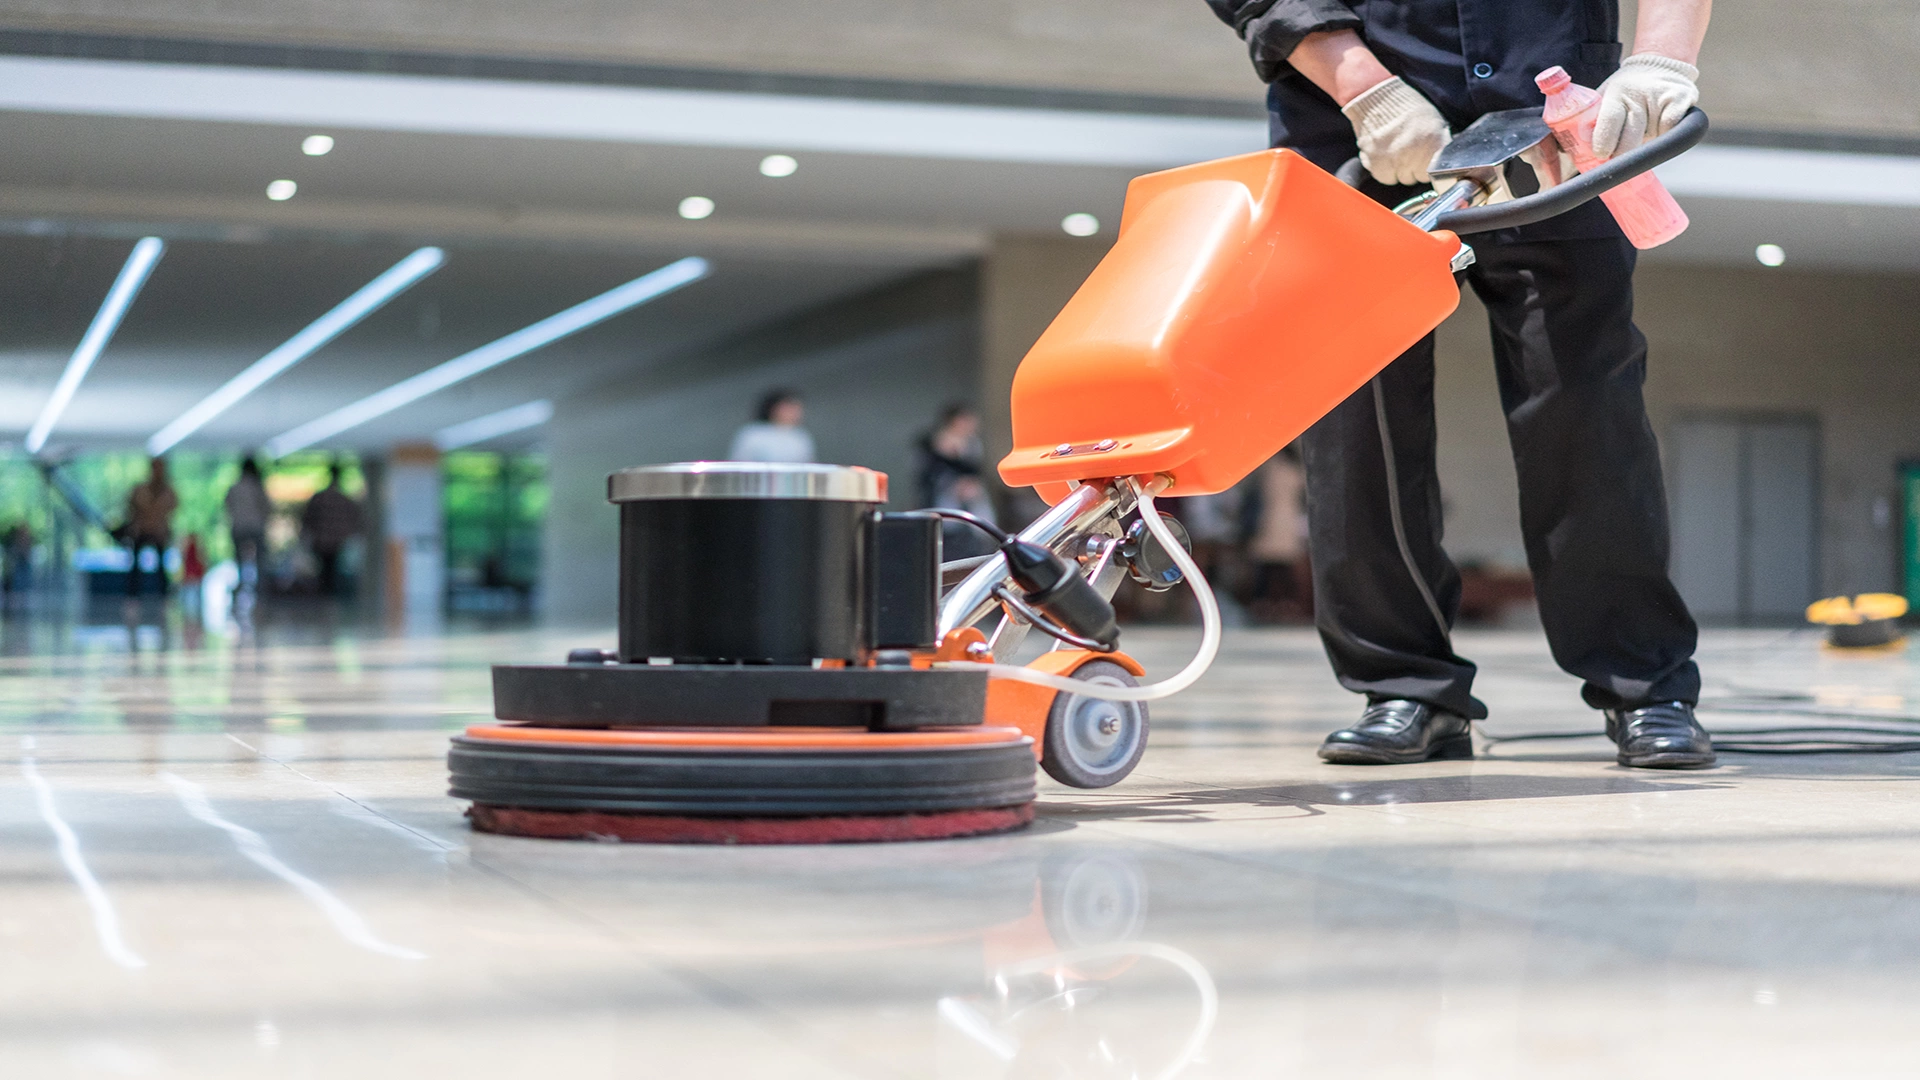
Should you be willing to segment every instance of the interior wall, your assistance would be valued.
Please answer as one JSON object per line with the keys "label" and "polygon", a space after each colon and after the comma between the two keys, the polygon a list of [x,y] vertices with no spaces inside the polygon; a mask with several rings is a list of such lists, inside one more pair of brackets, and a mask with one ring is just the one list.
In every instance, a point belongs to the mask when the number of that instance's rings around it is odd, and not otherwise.
{"label": "interior wall", "polygon": [[[1920,338],[1920,277],[1645,265],[1636,279],[1637,320],[1650,341],[1647,405],[1656,432],[1664,439],[1675,421],[1687,415],[1737,411],[1815,415],[1821,430],[1819,559],[1822,594],[1897,588],[1896,462],[1920,455],[1920,366],[1913,355]],[[1440,463],[1447,514],[1448,546],[1456,559],[1522,567],[1514,475],[1499,406],[1483,311],[1469,293],[1439,335],[1437,406],[1440,424]]]}
{"label": "interior wall", "polygon": [[972,400],[978,386],[978,289],[970,269],[937,272],[821,308],[692,353],[557,404],[547,435],[552,493],[544,544],[542,606],[548,620],[569,623],[605,623],[614,619],[618,542],[617,514],[605,499],[605,476],[618,469],[644,464],[723,457],[734,429],[748,421],[759,397],[772,387],[795,388],[805,397],[808,426],[822,461],[873,467],[889,474],[894,507],[914,505],[914,446],[949,402]]}
{"label": "interior wall", "polygon": [[1111,247],[1112,229],[1091,238],[1073,238],[1059,235],[1005,234],[995,235],[981,266],[981,360],[979,369],[982,440],[988,462],[997,462],[1011,450],[1010,390],[1019,362]]}

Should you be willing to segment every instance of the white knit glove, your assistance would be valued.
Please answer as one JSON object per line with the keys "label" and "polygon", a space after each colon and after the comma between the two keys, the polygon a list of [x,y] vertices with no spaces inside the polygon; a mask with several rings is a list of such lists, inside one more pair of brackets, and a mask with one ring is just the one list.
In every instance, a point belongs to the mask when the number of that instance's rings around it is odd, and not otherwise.
{"label": "white knit glove", "polygon": [[1397,76],[1370,87],[1341,108],[1356,132],[1360,158],[1369,173],[1383,185],[1405,185],[1430,182],[1429,167],[1434,157],[1452,138],[1444,118],[1432,104]]}
{"label": "white knit glove", "polygon": [[1648,138],[1659,136],[1678,123],[1698,101],[1698,68],[1688,63],[1652,53],[1638,53],[1625,59],[1618,70],[1598,87],[1602,96],[1592,137],[1593,150],[1599,158],[1607,159],[1635,148]]}

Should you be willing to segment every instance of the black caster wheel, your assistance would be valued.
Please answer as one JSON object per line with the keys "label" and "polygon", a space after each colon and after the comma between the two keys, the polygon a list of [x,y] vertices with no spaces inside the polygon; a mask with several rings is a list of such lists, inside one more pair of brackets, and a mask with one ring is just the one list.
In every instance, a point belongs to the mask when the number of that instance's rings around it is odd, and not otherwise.
{"label": "black caster wheel", "polygon": [[[1063,692],[1056,696],[1048,715],[1042,747],[1041,766],[1049,776],[1066,785],[1079,788],[1105,788],[1121,781],[1134,769],[1143,754],[1148,739],[1149,721],[1146,703],[1109,701]],[[1126,669],[1111,661],[1092,660],[1078,667],[1070,677],[1098,685],[1135,686],[1138,682]]]}

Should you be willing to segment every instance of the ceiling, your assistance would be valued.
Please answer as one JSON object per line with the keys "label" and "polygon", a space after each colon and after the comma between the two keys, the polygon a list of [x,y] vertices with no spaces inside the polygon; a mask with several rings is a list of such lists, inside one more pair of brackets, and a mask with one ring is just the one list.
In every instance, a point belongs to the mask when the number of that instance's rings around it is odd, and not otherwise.
{"label": "ceiling", "polygon": [[[562,401],[771,320],[982,254],[996,233],[1059,233],[1065,214],[1091,212],[1103,225],[1088,245],[1110,241],[1129,178],[1156,167],[1259,146],[1258,119],[700,91],[597,86],[260,70],[62,60],[61,79],[22,77],[52,60],[0,56],[0,366],[0,442],[17,439],[33,421],[136,237],[153,233],[170,241],[167,254],[55,431],[54,445],[135,445],[417,246],[434,243],[449,253],[443,269],[210,424],[184,446],[249,446],[688,254],[712,259],[712,277],[356,429],[333,445],[381,446],[541,397]],[[1755,244],[1781,244],[1792,267],[1920,272],[1920,176],[1913,158],[1710,145],[1679,161],[1696,166],[1670,174],[1694,228],[1648,260],[1753,266]],[[768,179],[756,167],[767,152],[791,152],[800,162],[794,176]],[[714,200],[712,217],[684,221],[676,208],[690,194]],[[300,141],[319,131],[336,139],[330,154],[308,157]],[[269,181],[297,181],[292,200],[268,200]]]}
{"label": "ceiling", "polygon": [[[410,251],[408,244],[346,236],[337,238],[175,239],[62,418],[51,445],[135,445]],[[444,267],[207,425],[182,448],[250,446],[641,275],[687,253],[682,249],[566,250],[450,242]],[[384,446],[531,400],[566,400],[603,381],[643,372],[649,363],[735,330],[873,287],[902,274],[896,264],[717,255],[711,277],[357,428],[328,445]],[[82,235],[0,237],[0,308],[24,314],[6,323],[0,351],[0,432],[21,433],[32,423],[131,246],[126,240]]]}

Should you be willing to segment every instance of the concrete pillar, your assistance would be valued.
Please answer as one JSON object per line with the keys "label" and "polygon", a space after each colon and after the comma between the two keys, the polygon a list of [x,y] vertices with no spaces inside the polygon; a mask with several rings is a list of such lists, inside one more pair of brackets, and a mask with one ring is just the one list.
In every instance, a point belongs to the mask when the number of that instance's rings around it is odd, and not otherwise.
{"label": "concrete pillar", "polygon": [[431,444],[400,444],[387,454],[382,496],[384,609],[389,620],[411,627],[436,625],[442,613],[445,593],[445,551],[443,531],[442,486],[439,450]]}
{"label": "concrete pillar", "polygon": [[384,610],[386,592],[387,506],[386,463],[384,457],[363,452],[359,457],[358,462],[364,488],[361,498],[364,547],[357,578],[356,603],[361,612],[379,612]]}
{"label": "concrete pillar", "polygon": [[[982,329],[982,359],[979,398],[982,420],[982,439],[988,462],[993,465],[1011,450],[1010,388],[1019,362],[1111,246],[1110,232],[1087,238],[1037,234],[996,235],[982,264],[981,287]],[[1032,507],[1012,506],[1015,521],[1025,517]]]}

